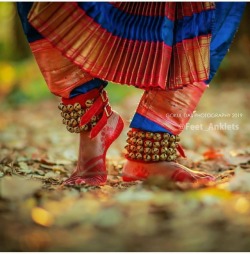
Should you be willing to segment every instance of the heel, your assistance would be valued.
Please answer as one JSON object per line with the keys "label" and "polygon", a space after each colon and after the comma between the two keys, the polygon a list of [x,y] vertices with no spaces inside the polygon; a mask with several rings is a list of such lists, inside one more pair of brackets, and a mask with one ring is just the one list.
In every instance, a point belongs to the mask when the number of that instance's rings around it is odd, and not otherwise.
{"label": "heel", "polygon": [[147,179],[148,175],[148,171],[146,169],[145,171],[144,165],[141,165],[141,163],[128,160],[127,160],[125,164],[124,165],[122,172],[122,177],[123,181],[128,182],[136,181],[139,180],[141,181]]}

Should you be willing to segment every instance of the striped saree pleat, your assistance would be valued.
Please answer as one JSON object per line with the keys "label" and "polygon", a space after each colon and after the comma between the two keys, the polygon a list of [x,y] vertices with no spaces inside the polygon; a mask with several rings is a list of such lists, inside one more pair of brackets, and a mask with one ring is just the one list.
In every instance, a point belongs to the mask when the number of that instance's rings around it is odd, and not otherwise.
{"label": "striped saree pleat", "polygon": [[[179,42],[173,45],[173,50],[170,67],[169,74],[168,83],[168,87],[173,89],[181,87],[185,84],[190,84],[196,82],[197,80],[204,81],[208,80],[209,76],[209,53],[210,47],[212,23],[205,26],[206,30],[204,34],[196,36],[190,39],[186,39],[184,38]],[[214,4],[204,3],[177,3],[177,20],[183,20],[185,16],[186,18],[194,13],[200,13],[199,19],[204,21],[207,17],[205,10],[214,8]],[[183,31],[186,24],[183,22],[177,22],[176,29]],[[191,22],[198,22],[195,20]]]}
{"label": "striped saree pleat", "polygon": [[75,3],[71,2],[65,3],[54,2],[48,3],[34,3],[29,15],[29,22],[46,38],[69,59],[83,70],[92,76],[117,83],[131,85],[145,89],[174,89],[185,86],[194,82],[206,81],[209,76],[209,50],[213,17],[214,4],[210,3],[152,2],[126,2],[96,3],[90,2]]}

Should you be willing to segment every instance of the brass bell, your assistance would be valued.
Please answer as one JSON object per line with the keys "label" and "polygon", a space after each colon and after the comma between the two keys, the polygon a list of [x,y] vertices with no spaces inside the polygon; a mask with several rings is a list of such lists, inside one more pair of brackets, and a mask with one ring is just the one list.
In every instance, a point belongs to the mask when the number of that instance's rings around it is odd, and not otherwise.
{"label": "brass bell", "polygon": [[133,131],[131,130],[129,130],[127,134],[128,137],[132,137]]}
{"label": "brass bell", "polygon": [[139,145],[143,145],[143,140],[141,139],[137,139],[137,140],[136,144]]}
{"label": "brass bell", "polygon": [[71,118],[70,115],[71,114],[65,113],[64,114],[64,118],[66,119],[70,119]]}
{"label": "brass bell", "polygon": [[163,139],[161,142],[161,146],[168,146],[169,143],[167,139]]}
{"label": "brass bell", "polygon": [[91,107],[93,105],[93,101],[89,99],[88,100],[87,99],[85,103],[86,107]]}
{"label": "brass bell", "polygon": [[135,154],[136,159],[142,159],[142,154],[138,152],[138,153]]}
{"label": "brass bell", "polygon": [[173,162],[174,161],[177,159],[177,155],[172,155]]}
{"label": "brass bell", "polygon": [[91,122],[96,122],[97,118],[98,117],[94,116],[91,118]]}
{"label": "brass bell", "polygon": [[65,121],[69,121],[67,123],[67,126],[72,127],[71,121],[72,119],[68,120]]}
{"label": "brass bell", "polygon": [[68,125],[70,124],[70,120],[65,120],[65,124]]}
{"label": "brass bell", "polygon": [[130,152],[134,152],[131,150],[131,145],[126,145],[125,147],[128,153]]}
{"label": "brass bell", "polygon": [[137,137],[140,138],[145,138],[145,133],[141,131],[140,130],[137,134]]}
{"label": "brass bell", "polygon": [[77,125],[77,121],[75,119],[71,119],[70,121],[70,125],[74,127]]}
{"label": "brass bell", "polygon": [[64,112],[67,112],[67,107],[64,105],[63,105],[61,110]]}
{"label": "brass bell", "polygon": [[136,138],[132,138],[131,141],[133,145],[136,145],[137,143],[137,139]]}
{"label": "brass bell", "polygon": [[75,103],[74,106],[73,106],[76,111],[79,111],[81,108],[81,104],[79,103]]}
{"label": "brass bell", "polygon": [[154,154],[153,156],[152,154],[152,160],[155,161],[159,161],[160,158],[159,155]]}
{"label": "brass bell", "polygon": [[160,142],[156,141],[157,142],[153,142],[153,147],[160,147],[160,145],[161,147]]}
{"label": "brass bell", "polygon": [[78,117],[78,114],[75,110],[74,112],[74,117],[77,121]]}
{"label": "brass bell", "polygon": [[132,144],[132,138],[127,138],[126,142],[129,144]]}
{"label": "brass bell", "polygon": [[151,148],[147,147],[145,148],[144,149],[144,153],[146,154],[150,154],[151,152]]}
{"label": "brass bell", "polygon": [[75,133],[80,133],[80,128],[79,127],[75,127],[74,130]]}
{"label": "brass bell", "polygon": [[161,153],[166,153],[168,150],[168,148],[166,147],[162,147],[160,150]]}
{"label": "brass bell", "polygon": [[157,141],[160,141],[161,139],[161,134],[160,133],[156,133],[153,135],[153,139]]}
{"label": "brass bell", "polygon": [[152,154],[159,154],[160,150],[159,152],[159,148],[154,147],[153,149],[152,147]]}
{"label": "brass bell", "polygon": [[72,104],[68,104],[67,107],[68,112],[72,112],[74,109],[73,105]]}
{"label": "brass bell", "polygon": [[167,159],[167,155],[165,153],[161,153],[163,154],[160,154],[160,159],[161,161],[165,161]]}
{"label": "brass bell", "polygon": [[135,131],[134,134],[135,137],[138,138],[139,138],[139,132],[137,131]]}
{"label": "brass bell", "polygon": [[150,161],[151,160],[151,156],[149,154],[145,154],[143,157],[143,160],[146,161]]}
{"label": "brass bell", "polygon": [[173,148],[169,148],[165,150],[165,152],[168,156],[169,155],[171,154],[171,150],[169,150]]}
{"label": "brass bell", "polygon": [[129,153],[129,157],[132,159],[135,159],[135,153],[131,153],[133,152]]}
{"label": "brass bell", "polygon": [[66,114],[62,111],[61,110],[61,115],[64,119],[64,114]]}
{"label": "brass bell", "polygon": [[91,125],[92,128],[96,126],[97,123],[96,122],[92,122]]}
{"label": "brass bell", "polygon": [[174,140],[175,142],[175,136],[173,135],[171,135],[169,139],[169,141],[173,142]]}
{"label": "brass bell", "polygon": [[168,150],[169,154],[173,154],[174,150],[173,148],[168,148]]}
{"label": "brass bell", "polygon": [[60,102],[58,106],[58,107],[61,111],[64,104]]}
{"label": "brass bell", "polygon": [[176,148],[176,145],[173,141],[170,145],[171,148]]}
{"label": "brass bell", "polygon": [[87,124],[85,125],[84,125],[80,127],[80,131],[88,131],[89,128]]}
{"label": "brass bell", "polygon": [[77,119],[78,116],[76,112],[74,111],[70,113],[70,115],[73,119]]}
{"label": "brass bell", "polygon": [[130,147],[130,151],[135,152],[137,151],[136,146],[132,145],[130,145],[129,149]]}
{"label": "brass bell", "polygon": [[136,147],[137,152],[142,153],[144,149],[143,150],[143,146],[140,146],[140,145]]}
{"label": "brass bell", "polygon": [[149,140],[147,140],[144,142],[144,146],[147,147],[152,147],[153,143]]}
{"label": "brass bell", "polygon": [[69,132],[73,133],[74,131],[74,129],[72,127],[68,126],[66,127]]}
{"label": "brass bell", "polygon": [[180,141],[180,138],[177,134],[175,137],[175,141],[178,142]]}
{"label": "brass bell", "polygon": [[147,139],[152,139],[154,134],[151,132],[147,132],[146,131],[145,136]]}
{"label": "brass bell", "polygon": [[66,119],[63,118],[62,123],[65,124],[66,124]]}
{"label": "brass bell", "polygon": [[170,136],[170,134],[168,133],[164,133],[163,136],[164,139],[169,140]]}
{"label": "brass bell", "polygon": [[86,112],[82,109],[81,109],[77,111],[77,115],[80,116],[81,116]]}
{"label": "brass bell", "polygon": [[170,154],[167,158],[167,161],[173,161],[173,159],[171,155]]}

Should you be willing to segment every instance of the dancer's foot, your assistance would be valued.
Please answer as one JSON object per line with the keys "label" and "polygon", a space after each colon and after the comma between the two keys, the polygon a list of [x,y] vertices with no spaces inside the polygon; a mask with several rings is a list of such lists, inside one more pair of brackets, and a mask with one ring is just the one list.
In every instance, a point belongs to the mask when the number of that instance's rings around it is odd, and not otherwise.
{"label": "dancer's foot", "polygon": [[152,176],[162,176],[168,180],[175,182],[195,182],[206,183],[211,182],[216,180],[212,175],[202,172],[196,171],[191,170],[186,167],[175,162],[166,162],[168,161],[161,162],[143,163],[143,162],[127,160],[123,168],[123,180],[128,181],[145,180]]}
{"label": "dancer's foot", "polygon": [[65,181],[62,185],[79,185],[83,184],[96,185],[96,186],[105,184],[107,179],[107,172],[105,163],[106,153],[109,147],[120,134],[123,128],[124,124],[120,116],[114,111],[111,116],[108,118],[107,123],[94,139],[90,139],[88,132],[80,132],[80,138],[79,157],[77,166],[70,178]]}
{"label": "dancer's foot", "polygon": [[215,180],[214,177],[206,173],[191,170],[177,163],[176,160],[178,151],[181,156],[186,157],[182,147],[179,143],[180,139],[178,135],[174,135],[167,133],[147,132],[136,129],[133,129],[128,132],[128,136],[126,148],[127,152],[125,156],[128,159],[123,168],[123,180],[127,181],[144,180],[152,176],[163,176],[167,180],[175,182],[207,182]]}

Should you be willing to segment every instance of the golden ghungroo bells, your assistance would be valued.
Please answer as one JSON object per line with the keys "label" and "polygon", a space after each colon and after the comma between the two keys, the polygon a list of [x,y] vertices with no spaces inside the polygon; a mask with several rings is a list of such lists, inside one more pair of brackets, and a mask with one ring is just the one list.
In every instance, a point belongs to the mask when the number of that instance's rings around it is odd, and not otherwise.
{"label": "golden ghungroo bells", "polygon": [[168,133],[159,133],[147,132],[136,130],[130,130],[127,134],[128,136],[126,148],[127,151],[126,158],[130,160],[138,160],[146,162],[170,161],[175,161],[177,157],[177,149],[179,145],[178,143],[180,140],[179,136],[172,135]]}
{"label": "golden ghungroo bells", "polygon": [[61,115],[63,119],[62,121],[66,126],[67,130],[72,133],[79,133],[85,131],[91,131],[89,136],[93,137],[97,135],[100,130],[106,123],[108,117],[112,114],[112,110],[108,102],[108,98],[106,92],[102,90],[95,89],[85,94],[80,95],[73,98],[65,99],[64,97],[58,107],[61,111]]}
{"label": "golden ghungroo bells", "polygon": [[61,115],[63,119],[62,121],[66,126],[67,130],[72,133],[79,133],[82,131],[89,131],[93,127],[97,124],[95,123],[101,118],[98,116],[93,116],[87,124],[80,127],[80,125],[81,117],[87,112],[89,107],[93,104],[94,100],[92,99],[93,100],[88,100],[85,102],[86,108],[82,107],[80,103],[77,103],[65,105],[61,102],[58,107],[61,111]]}

